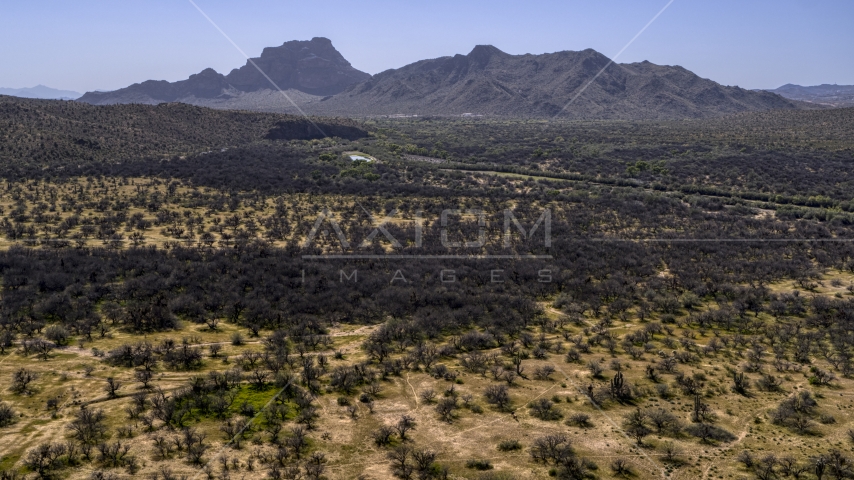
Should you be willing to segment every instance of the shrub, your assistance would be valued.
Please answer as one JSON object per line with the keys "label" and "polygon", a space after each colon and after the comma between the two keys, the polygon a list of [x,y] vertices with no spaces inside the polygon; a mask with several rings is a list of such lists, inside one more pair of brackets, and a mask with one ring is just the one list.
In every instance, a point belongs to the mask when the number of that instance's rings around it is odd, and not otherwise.
{"label": "shrub", "polygon": [[626,476],[631,474],[631,469],[630,465],[626,459],[618,458],[613,461],[611,465],[611,469],[615,476]]}
{"label": "shrub", "polygon": [[591,427],[590,417],[588,414],[580,413],[575,413],[569,417],[566,423],[572,425],[583,428]]}
{"label": "shrub", "polygon": [[558,420],[564,416],[560,411],[554,408],[554,403],[547,399],[538,399],[530,404],[530,411],[531,415],[542,420],[549,421]]}
{"label": "shrub", "polygon": [[698,424],[692,424],[684,429],[685,432],[706,442],[714,441],[719,442],[729,442],[735,440],[736,438],[733,434],[719,427],[710,424],[700,423]]}
{"label": "shrub", "polygon": [[250,418],[255,416],[257,412],[256,407],[252,404],[245,400],[240,406],[239,410],[241,415],[245,416]]}
{"label": "shrub", "polygon": [[498,444],[498,451],[508,451],[521,450],[523,445],[517,440],[504,440]]}
{"label": "shrub", "polygon": [[517,477],[513,475],[506,472],[486,472],[488,473],[481,474],[478,478],[478,480],[516,480]]}
{"label": "shrub", "polygon": [[4,402],[0,402],[0,427],[4,427],[9,425],[13,423],[15,418],[15,414],[11,407],[8,403]]}
{"label": "shrub", "polygon": [[47,339],[57,344],[58,345],[62,345],[66,344],[70,335],[67,329],[60,325],[50,325],[45,329],[44,334]]}
{"label": "shrub", "polygon": [[477,460],[473,459],[466,462],[466,467],[472,469],[484,471],[485,470],[491,470],[493,467],[490,461],[486,460]]}
{"label": "shrub", "polygon": [[821,414],[819,418],[819,422],[823,424],[832,424],[836,423],[836,421],[835,417],[829,414]]}
{"label": "shrub", "polygon": [[395,431],[392,427],[388,426],[382,426],[371,434],[376,445],[379,446],[385,446],[390,444]]}
{"label": "shrub", "polygon": [[510,404],[509,389],[503,385],[490,385],[485,390],[484,395],[488,403],[497,406],[500,410],[504,410],[508,408]]}

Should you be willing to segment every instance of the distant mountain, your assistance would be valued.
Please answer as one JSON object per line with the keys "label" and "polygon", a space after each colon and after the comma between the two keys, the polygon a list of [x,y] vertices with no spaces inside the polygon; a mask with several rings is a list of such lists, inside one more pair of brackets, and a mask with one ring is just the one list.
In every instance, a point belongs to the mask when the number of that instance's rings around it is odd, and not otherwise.
{"label": "distant mountain", "polygon": [[800,108],[797,104],[774,94],[724,86],[700,77],[681,67],[661,66],[647,62],[628,64],[611,64],[580,96],[581,90],[610,62],[607,57],[591,49],[536,55],[510,55],[492,46],[477,46],[468,54],[421,61],[376,75],[371,80],[355,85],[324,103],[322,111],[344,113],[397,114],[461,114],[465,113],[544,117],[556,115],[577,96],[576,100],[562,112],[562,117],[582,119],[654,119],[701,118],[746,111]]}
{"label": "distant mountain", "polygon": [[[806,104],[786,99],[773,93],[725,86],[700,77],[679,66],[660,66],[649,62],[610,65],[600,76],[595,77],[611,60],[592,49],[536,55],[511,55],[489,45],[476,46],[469,54],[425,60],[370,76],[353,68],[325,37],[307,41],[291,41],[279,47],[265,49],[255,63],[273,79],[303,111],[323,115],[461,115],[466,113],[524,117],[550,117],[559,113],[565,118],[584,119],[673,119],[710,117],[748,111],[811,108]],[[79,101],[96,104],[181,102],[222,109],[238,109],[288,113],[297,113],[289,100],[272,89],[268,82],[249,62],[225,76],[209,69],[178,83],[148,81],[113,92],[88,92]]]}
{"label": "distant mountain", "polygon": [[[327,96],[342,92],[347,86],[369,79],[370,75],[355,69],[334,47],[329,39],[317,37],[309,41],[289,41],[278,47],[265,48],[260,57],[251,60],[282,89],[291,89],[317,96]],[[271,89],[271,84],[248,60],[246,65],[225,75],[218,73],[212,69],[206,69],[182,81],[173,82],[149,80],[126,88],[110,92],[88,92],[78,100],[95,105],[132,103],[153,104],[178,101],[187,103],[204,104],[207,99],[227,99],[248,92]]]}
{"label": "distant mountain", "polygon": [[830,85],[826,84],[815,86],[804,86],[788,84],[776,89],[767,91],[775,93],[789,99],[812,103],[837,107],[847,107],[854,106],[854,86],[838,85]]}
{"label": "distant mountain", "polygon": [[0,88],[0,95],[7,95],[25,98],[44,99],[56,99],[73,100],[79,98],[82,94],[72,91],[55,89],[42,85],[38,85],[31,88],[22,88],[18,89],[8,88]]}

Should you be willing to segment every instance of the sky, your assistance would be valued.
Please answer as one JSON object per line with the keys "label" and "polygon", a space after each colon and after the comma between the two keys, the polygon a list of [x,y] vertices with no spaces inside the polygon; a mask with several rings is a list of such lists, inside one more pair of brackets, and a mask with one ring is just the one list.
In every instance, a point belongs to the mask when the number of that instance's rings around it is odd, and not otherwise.
{"label": "sky", "polygon": [[[477,44],[491,44],[510,54],[540,53],[591,48],[613,58],[670,0],[497,0],[319,1],[259,0],[193,0],[247,55],[258,56],[264,47],[320,36],[330,38],[338,50],[357,68],[373,74],[423,59],[467,53]],[[0,87],[17,88],[41,85],[78,91],[112,90],[150,79],[176,81],[210,67],[224,74],[245,64],[245,57],[186,0],[0,0]],[[722,84],[753,88],[775,88],[787,83],[810,85],[829,83],[854,85],[854,0],[675,0],[616,60],[621,63],[648,60],[656,64],[679,65]]]}

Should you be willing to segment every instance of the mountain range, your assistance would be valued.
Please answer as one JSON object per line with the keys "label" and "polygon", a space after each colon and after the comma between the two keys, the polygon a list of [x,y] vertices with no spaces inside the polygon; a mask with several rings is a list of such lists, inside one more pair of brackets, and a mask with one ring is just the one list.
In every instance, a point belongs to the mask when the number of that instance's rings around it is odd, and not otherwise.
{"label": "mountain range", "polygon": [[7,95],[25,98],[44,99],[54,99],[71,100],[79,98],[81,94],[75,91],[61,90],[55,89],[42,85],[38,85],[30,88],[22,88],[18,89],[10,88],[0,88],[0,95]]}
{"label": "mountain range", "polygon": [[309,41],[289,41],[278,47],[265,48],[260,57],[249,60],[243,67],[233,70],[227,75],[223,75],[209,68],[182,81],[172,82],[150,80],[112,92],[87,92],[78,101],[99,105],[129,103],[153,104],[171,102],[202,103],[206,100],[231,98],[242,93],[250,93],[273,88],[270,82],[259,70],[263,71],[280,88],[286,90],[296,90],[312,96],[325,96],[337,94],[349,85],[369,79],[371,75],[355,69],[332,45],[331,41],[325,38],[316,37]]}
{"label": "mountain range", "polygon": [[773,90],[767,90],[789,99],[835,107],[847,107],[854,106],[854,86],[824,84],[816,86],[804,86],[788,84]]}
{"label": "mountain range", "polygon": [[[451,115],[474,114],[527,117],[551,117],[556,115],[576,119],[671,119],[711,117],[740,112],[779,109],[819,108],[764,91],[752,91],[720,84],[700,77],[682,67],[657,65],[649,62],[618,64],[592,49],[542,54],[511,55],[489,45],[477,45],[470,53],[420,61],[372,76],[354,68],[326,38],[314,38],[309,41],[290,41],[279,47],[266,48],[259,57],[224,75],[208,69],[179,82],[147,81],[112,92],[88,92],[79,101],[97,105],[128,103],[152,104],[178,102],[216,108],[296,113],[295,102],[304,112],[321,115]],[[278,93],[255,65],[268,75],[285,94]]]}

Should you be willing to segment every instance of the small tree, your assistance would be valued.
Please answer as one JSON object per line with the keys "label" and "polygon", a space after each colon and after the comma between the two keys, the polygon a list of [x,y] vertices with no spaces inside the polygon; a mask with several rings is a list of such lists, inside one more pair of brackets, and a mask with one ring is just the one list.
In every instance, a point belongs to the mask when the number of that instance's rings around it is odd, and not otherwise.
{"label": "small tree", "polygon": [[457,399],[454,397],[447,397],[449,398],[444,398],[439,401],[436,407],[436,411],[443,420],[449,423],[453,422],[454,416],[454,411],[458,408]]}
{"label": "small tree", "polygon": [[135,370],[134,375],[135,379],[142,384],[143,388],[148,389],[151,381],[153,377],[153,373],[149,370],[142,369],[140,370]]}
{"label": "small tree", "polygon": [[12,390],[17,393],[22,394],[29,392],[29,385],[37,378],[37,374],[24,368],[21,368],[13,373],[13,381]]}
{"label": "small tree", "polygon": [[385,446],[390,444],[393,436],[395,432],[395,429],[389,426],[383,425],[376,430],[371,434],[373,438],[376,445],[381,446]]}
{"label": "small tree", "polygon": [[416,426],[416,420],[411,416],[407,415],[403,415],[398,422],[395,427],[396,430],[401,440],[404,441],[406,440],[406,435],[410,430],[414,430]]}
{"label": "small tree", "polygon": [[642,445],[642,439],[653,431],[647,426],[647,415],[639,409],[636,409],[628,414],[624,419],[623,425],[627,434],[635,438],[638,445]]}
{"label": "small tree", "polygon": [[117,381],[112,377],[108,377],[106,380],[106,384],[105,388],[110,398],[117,398],[117,390],[122,386],[121,382]]}
{"label": "small tree", "polygon": [[388,453],[388,457],[392,462],[392,467],[396,476],[405,479],[411,478],[413,470],[413,466],[408,462],[412,449],[408,446],[402,445],[395,448],[395,449]]}
{"label": "small tree", "polygon": [[422,399],[423,401],[427,403],[431,403],[435,400],[436,396],[436,394],[434,390],[430,389],[426,389],[426,390],[421,391],[419,395]]}
{"label": "small tree", "polygon": [[597,378],[601,377],[603,370],[601,363],[595,360],[588,361],[587,367],[592,377]]}
{"label": "small tree", "polygon": [[415,464],[415,468],[421,477],[422,478],[430,478],[430,473],[434,466],[435,459],[437,455],[435,452],[428,450],[412,450],[411,454]]}
{"label": "small tree", "polygon": [[613,461],[611,465],[611,469],[615,476],[627,476],[632,473],[630,465],[628,461],[622,458],[618,458]]}
{"label": "small tree", "polygon": [[15,337],[13,333],[7,330],[2,330],[4,331],[0,331],[0,355],[6,354],[6,349],[13,346]]}
{"label": "small tree", "polygon": [[4,402],[0,402],[0,427],[5,427],[13,423],[15,418],[15,414],[11,407],[8,403]]}
{"label": "small tree", "polygon": [[494,405],[500,409],[498,410],[505,410],[509,407],[510,403],[509,391],[507,387],[503,385],[490,385],[485,389],[484,395],[488,403]]}
{"label": "small tree", "polygon": [[562,419],[563,415],[558,409],[554,408],[554,403],[547,399],[542,398],[532,402],[530,406],[531,415],[542,420],[551,421]]}
{"label": "small tree", "polygon": [[681,454],[681,450],[673,441],[669,441],[662,444],[661,448],[665,461],[672,463],[678,462],[678,458]]}

